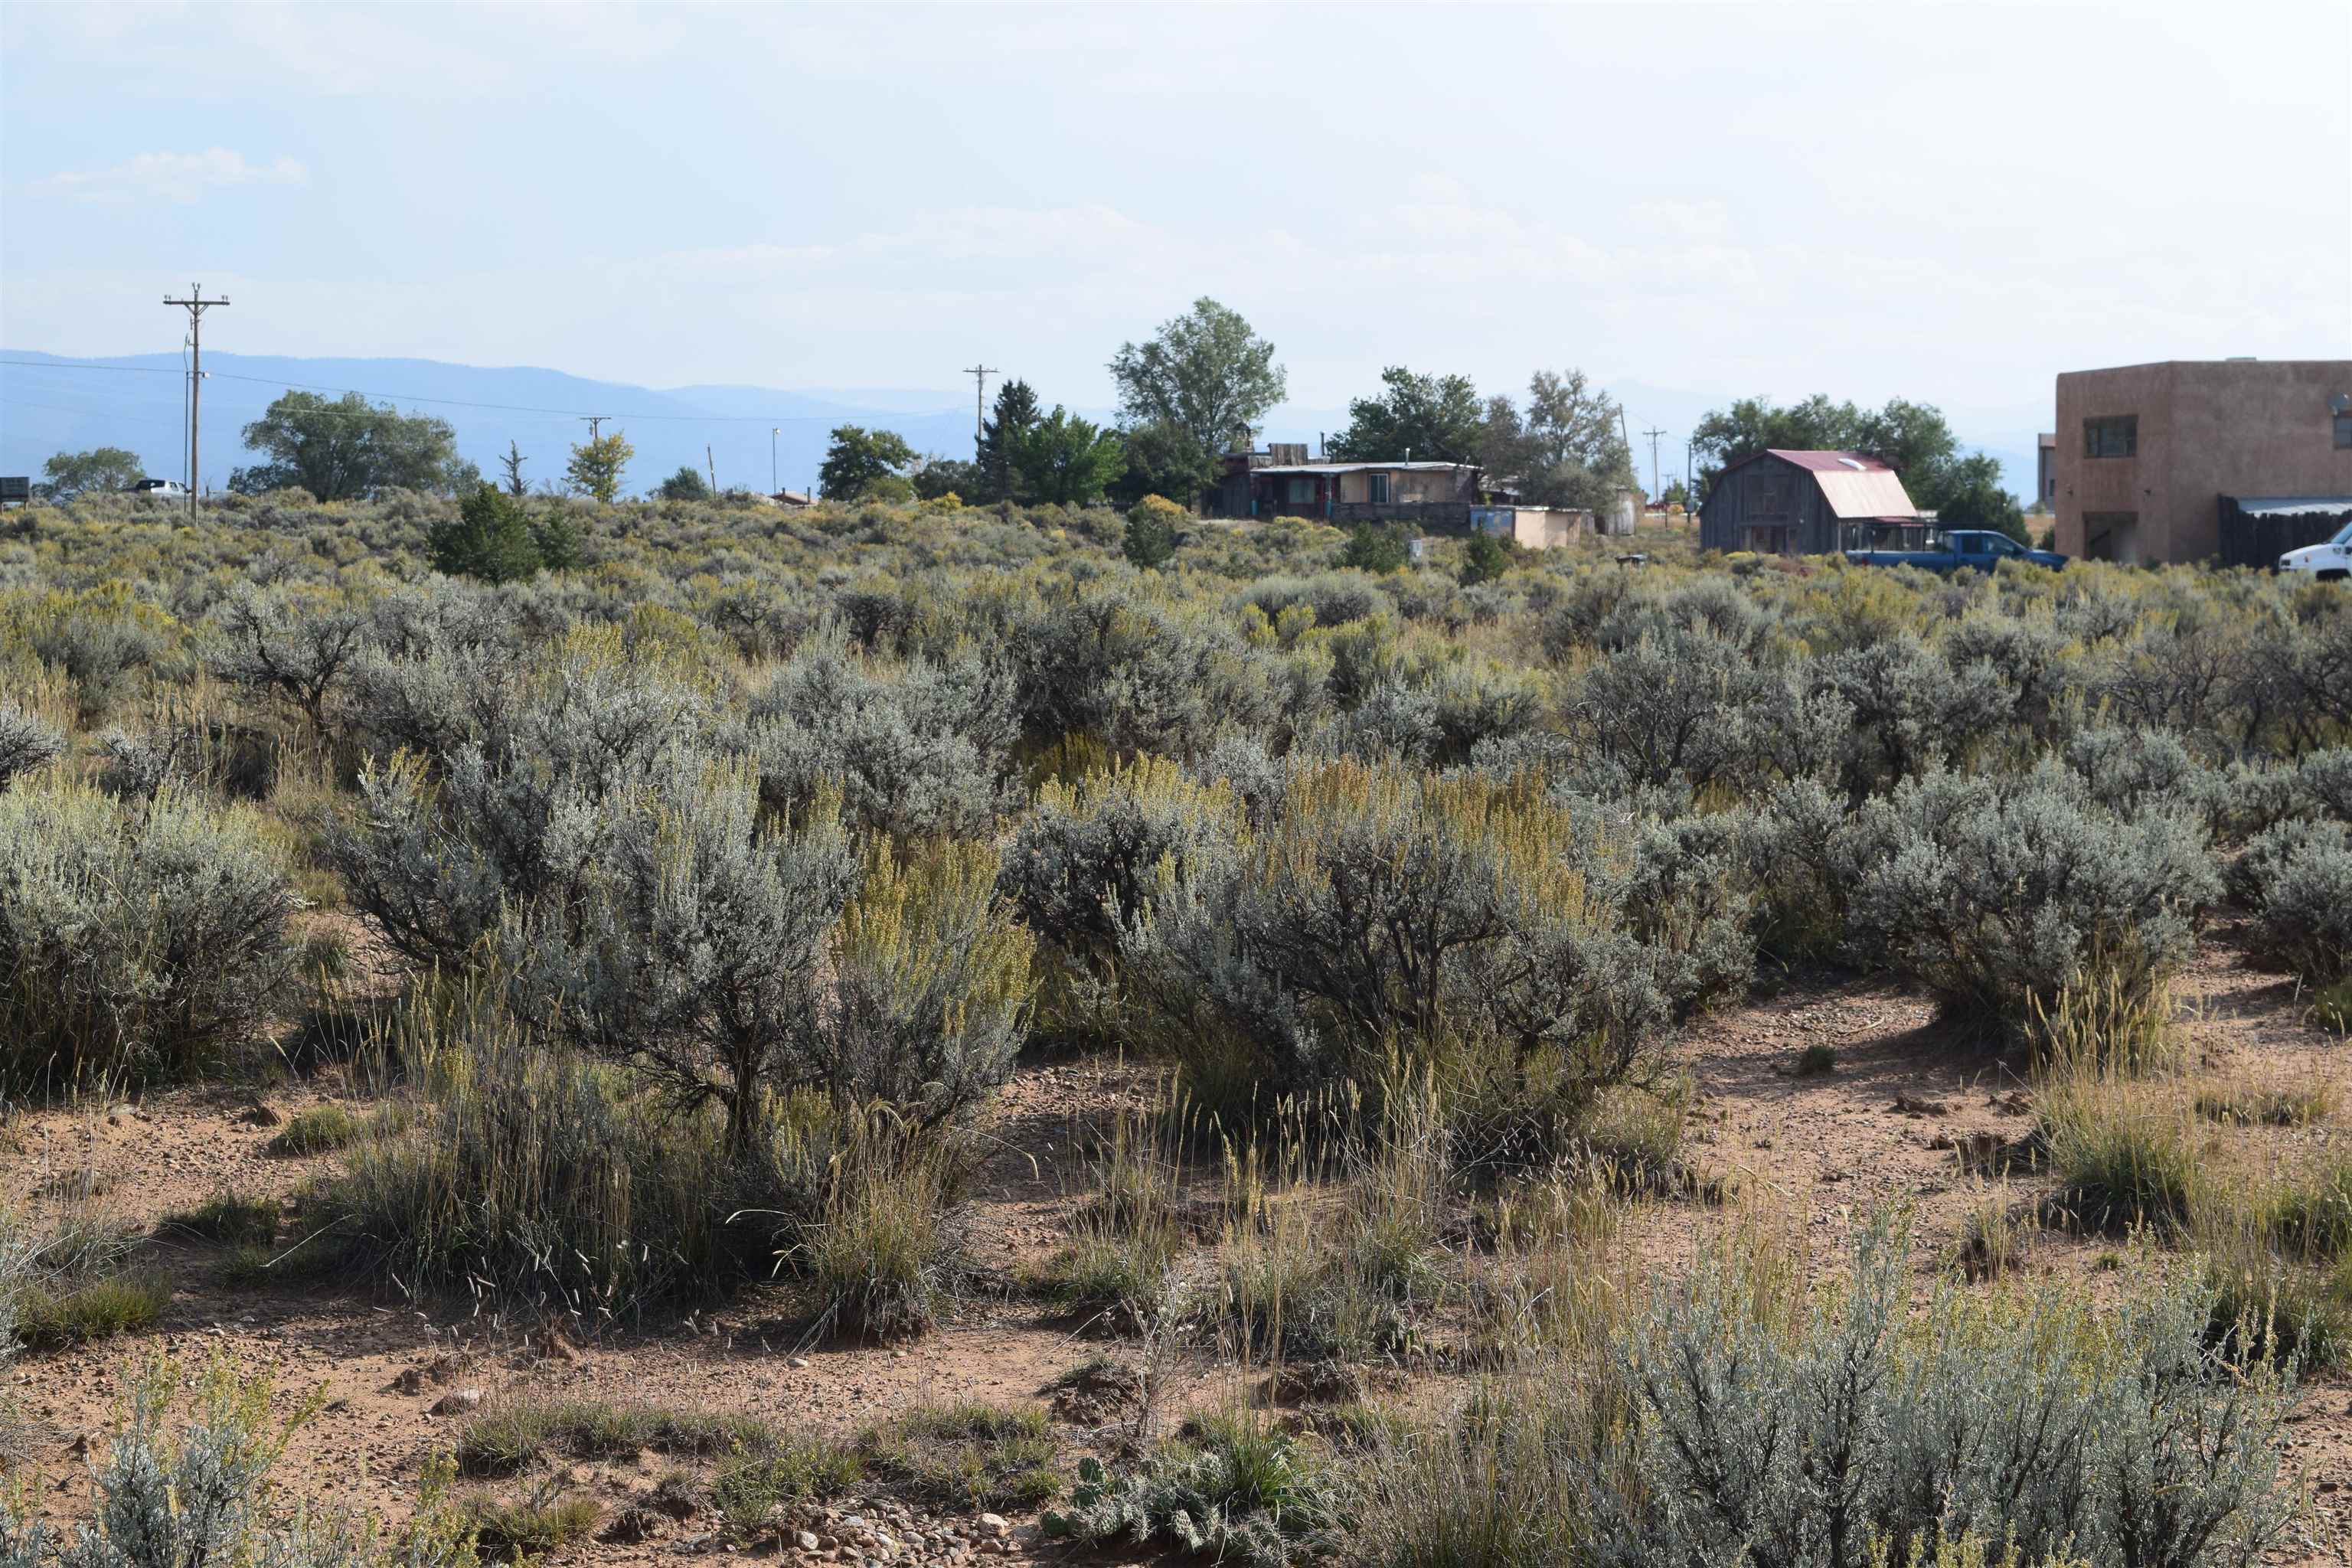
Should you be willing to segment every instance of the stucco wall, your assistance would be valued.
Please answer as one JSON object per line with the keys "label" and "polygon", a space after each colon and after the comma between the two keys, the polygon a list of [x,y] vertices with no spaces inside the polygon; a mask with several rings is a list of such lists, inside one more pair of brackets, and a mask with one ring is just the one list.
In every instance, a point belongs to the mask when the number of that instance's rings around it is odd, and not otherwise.
{"label": "stucco wall", "polygon": [[[2136,522],[2116,531],[2117,559],[2143,563],[2195,562],[2218,553],[2219,496],[2352,495],[2352,450],[2334,447],[2330,396],[2352,393],[2352,361],[2177,362],[2061,374],[2056,384],[2056,547],[2066,554],[2084,554],[2088,540],[2084,518],[2094,514],[2135,514]],[[2123,415],[2138,416],[2137,453],[2129,458],[2090,458],[2084,453],[2084,420]]]}

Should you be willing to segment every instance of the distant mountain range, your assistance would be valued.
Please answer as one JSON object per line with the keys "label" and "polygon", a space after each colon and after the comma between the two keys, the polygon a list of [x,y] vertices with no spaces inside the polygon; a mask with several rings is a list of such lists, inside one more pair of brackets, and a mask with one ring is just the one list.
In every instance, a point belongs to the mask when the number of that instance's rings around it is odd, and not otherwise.
{"label": "distant mountain range", "polygon": [[[287,389],[299,386],[335,396],[347,390],[450,422],[459,452],[490,474],[511,439],[525,454],[527,480],[560,479],[570,446],[586,436],[583,416],[598,415],[626,433],[635,450],[624,488],[643,492],[684,465],[707,474],[714,465],[720,487],[769,488],[772,480],[793,490],[812,487],[832,429],[846,423],[896,431],[919,452],[969,458],[973,446],[970,389],[784,389],[743,385],[700,385],[656,390],[532,367],[478,367],[428,360],[304,358],[208,353],[203,396],[203,480],[217,489],[235,468],[253,462],[237,433]],[[112,444],[138,453],[153,477],[182,477],[185,383],[182,358],[173,353],[85,359],[0,348],[0,475],[37,475],[51,454]],[[1669,480],[1681,469],[1680,437],[1707,410],[1729,397],[1622,384],[1611,387],[1637,426],[1671,428],[1675,445],[1661,445],[1659,468]],[[1268,416],[1264,439],[1310,442],[1347,423],[1344,410],[1284,406]],[[1961,430],[1964,445],[1982,445],[2001,461],[2011,487],[2030,500],[2034,463],[2032,431],[1980,443]],[[1649,446],[1636,437],[1634,467],[1646,485],[1652,473]],[[1108,408],[1078,408],[1087,418],[1108,419]]]}

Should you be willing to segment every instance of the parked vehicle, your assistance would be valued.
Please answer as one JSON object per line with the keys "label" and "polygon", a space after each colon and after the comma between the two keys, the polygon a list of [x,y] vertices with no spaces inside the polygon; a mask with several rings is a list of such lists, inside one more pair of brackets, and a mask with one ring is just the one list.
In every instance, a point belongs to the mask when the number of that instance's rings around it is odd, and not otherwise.
{"label": "parked vehicle", "polygon": [[2319,581],[2342,581],[2352,575],[2352,524],[2348,524],[2329,541],[2289,552],[2279,557],[2277,566],[2281,573],[2310,573]]}
{"label": "parked vehicle", "polygon": [[1853,564],[1887,567],[1907,565],[1939,574],[1951,574],[1964,567],[1990,573],[2002,559],[2062,569],[2070,558],[2053,552],[2030,549],[1994,531],[1950,530],[1930,533],[1926,549],[1915,551],[1891,550],[1846,551],[1846,559]]}
{"label": "parked vehicle", "polygon": [[188,493],[185,485],[179,481],[167,479],[147,478],[140,480],[131,488],[131,493],[143,495],[171,497],[184,497]]}

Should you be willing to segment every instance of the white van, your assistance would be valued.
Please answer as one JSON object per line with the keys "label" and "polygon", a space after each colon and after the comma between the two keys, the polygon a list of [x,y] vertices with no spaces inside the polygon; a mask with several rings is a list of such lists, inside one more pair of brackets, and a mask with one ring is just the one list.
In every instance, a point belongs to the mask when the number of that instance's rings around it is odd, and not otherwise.
{"label": "white van", "polygon": [[2286,552],[2278,558],[2279,572],[2311,573],[2320,581],[2341,581],[2352,574],[2352,524],[2347,524],[2329,541]]}
{"label": "white van", "polygon": [[188,492],[186,487],[180,481],[165,479],[147,478],[139,481],[131,487],[131,493],[153,496],[173,497],[184,497]]}

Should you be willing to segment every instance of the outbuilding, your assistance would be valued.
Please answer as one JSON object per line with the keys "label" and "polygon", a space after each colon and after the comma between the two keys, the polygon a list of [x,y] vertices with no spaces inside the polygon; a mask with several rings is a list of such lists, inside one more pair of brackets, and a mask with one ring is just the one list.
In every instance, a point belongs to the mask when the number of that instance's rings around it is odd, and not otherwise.
{"label": "outbuilding", "polygon": [[1923,547],[1929,522],[1911,501],[1894,468],[1878,458],[1856,452],[1767,448],[1732,464],[1718,473],[1700,510],[1700,542],[1703,548],[1777,555],[1823,554],[1852,549]]}

